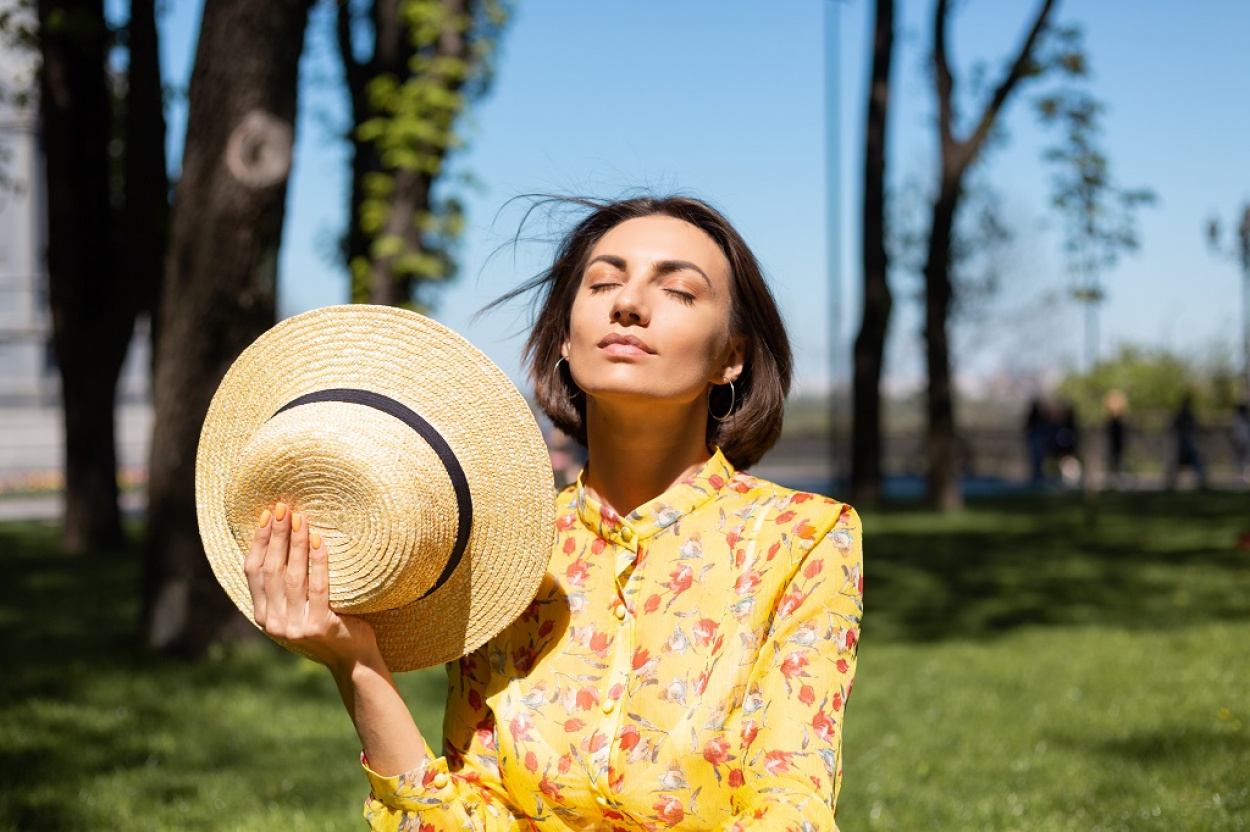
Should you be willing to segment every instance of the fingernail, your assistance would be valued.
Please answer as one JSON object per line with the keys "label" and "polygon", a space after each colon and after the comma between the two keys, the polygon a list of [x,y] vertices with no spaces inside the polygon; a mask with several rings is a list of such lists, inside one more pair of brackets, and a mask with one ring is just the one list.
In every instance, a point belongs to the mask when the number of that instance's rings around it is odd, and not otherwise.
{"label": "fingernail", "polygon": [[301,513],[292,513],[292,528],[294,532],[299,532],[302,526],[303,519]]}
{"label": "fingernail", "polygon": [[321,536],[316,532],[314,531],[310,532],[309,539],[310,547],[314,550],[321,549]]}
{"label": "fingernail", "polygon": [[287,511],[287,507],[283,502],[278,502],[275,507],[274,514],[275,518],[279,521],[281,521],[285,518]]}
{"label": "fingernail", "polygon": [[265,527],[270,523],[272,515],[269,509],[265,509],[260,517],[259,524],[260,527]]}

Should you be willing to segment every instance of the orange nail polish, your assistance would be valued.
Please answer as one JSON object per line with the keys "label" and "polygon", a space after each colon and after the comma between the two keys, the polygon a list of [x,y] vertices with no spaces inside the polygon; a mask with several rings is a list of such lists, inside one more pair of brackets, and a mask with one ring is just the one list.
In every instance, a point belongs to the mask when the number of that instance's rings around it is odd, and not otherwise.
{"label": "orange nail polish", "polygon": [[310,547],[314,550],[321,549],[321,537],[316,531],[310,532],[309,539]]}
{"label": "orange nail polish", "polygon": [[281,521],[285,518],[287,511],[287,507],[284,503],[280,502],[275,505],[274,515],[277,520]]}
{"label": "orange nail polish", "polygon": [[299,533],[303,523],[303,518],[301,513],[292,513],[292,530]]}
{"label": "orange nail polish", "polygon": [[260,517],[259,524],[260,527],[264,527],[270,524],[271,518],[271,513],[269,509],[265,509]]}

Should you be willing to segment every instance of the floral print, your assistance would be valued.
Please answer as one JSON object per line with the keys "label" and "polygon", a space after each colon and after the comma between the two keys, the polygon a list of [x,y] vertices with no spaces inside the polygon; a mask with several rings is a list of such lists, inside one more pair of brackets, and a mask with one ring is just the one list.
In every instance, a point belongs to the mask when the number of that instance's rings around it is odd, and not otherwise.
{"label": "floral print", "polygon": [[548,574],[534,601],[516,622],[496,638],[451,666],[444,754],[399,777],[382,777],[366,768],[372,787],[364,815],[376,830],[727,830],[835,830],[834,809],[841,781],[841,728],[854,674],[862,605],[861,527],[853,508],[818,495],[792,491],[734,470],[718,451],[695,475],[624,517],[595,502],[578,482],[559,495],[556,538]]}

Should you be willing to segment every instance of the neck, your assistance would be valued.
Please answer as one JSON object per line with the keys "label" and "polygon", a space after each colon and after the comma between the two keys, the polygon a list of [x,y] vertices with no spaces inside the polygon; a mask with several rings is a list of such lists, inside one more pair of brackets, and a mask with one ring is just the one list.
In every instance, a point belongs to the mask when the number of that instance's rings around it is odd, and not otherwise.
{"label": "neck", "polygon": [[590,495],[622,516],[663,493],[698,470],[711,456],[706,441],[706,397],[699,397],[693,403],[682,405],[660,405],[649,403],[640,407],[624,407],[589,399],[586,412],[589,462],[583,482]]}

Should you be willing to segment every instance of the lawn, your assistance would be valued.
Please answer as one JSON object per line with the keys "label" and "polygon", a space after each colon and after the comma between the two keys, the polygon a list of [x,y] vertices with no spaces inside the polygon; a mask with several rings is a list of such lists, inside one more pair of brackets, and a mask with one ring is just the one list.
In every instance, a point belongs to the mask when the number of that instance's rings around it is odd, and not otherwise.
{"label": "lawn", "polygon": [[[939,516],[906,507],[866,512],[867,613],[857,682],[848,713],[844,788],[838,816],[844,830],[1250,830],[1250,552],[1236,547],[1238,535],[1250,528],[1250,496],[1237,494],[1105,495],[1093,512],[1072,495],[980,501],[956,516]],[[55,529],[31,524],[0,525],[0,830],[116,829],[121,830],[362,829],[358,808],[366,787],[356,762],[358,745],[326,672],[265,642],[239,646],[194,664],[145,656],[134,648],[140,566],[135,548],[71,558],[58,552]],[[422,729],[437,738],[442,678],[438,669],[400,679]]]}

